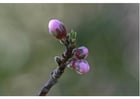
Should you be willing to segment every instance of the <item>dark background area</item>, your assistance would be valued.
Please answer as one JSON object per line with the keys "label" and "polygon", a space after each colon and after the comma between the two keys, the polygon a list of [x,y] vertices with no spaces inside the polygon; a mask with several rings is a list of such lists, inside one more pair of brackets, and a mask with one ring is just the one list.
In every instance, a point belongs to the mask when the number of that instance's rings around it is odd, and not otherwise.
{"label": "dark background area", "polygon": [[89,48],[89,55],[87,59],[91,67],[90,72],[84,75],[80,75],[70,69],[66,69],[64,74],[59,80],[59,81],[50,91],[48,95],[53,96],[120,96],[132,96],[139,95],[139,30],[139,4],[0,4],[0,96],[32,96],[37,95],[40,90],[45,83],[49,78],[50,73],[57,65],[54,61],[54,56],[59,55],[64,51],[64,47],[48,33],[48,23],[50,19],[55,18],[60,19],[64,23],[67,28],[68,32],[72,29],[78,33],[77,40],[77,47],[83,45]]}

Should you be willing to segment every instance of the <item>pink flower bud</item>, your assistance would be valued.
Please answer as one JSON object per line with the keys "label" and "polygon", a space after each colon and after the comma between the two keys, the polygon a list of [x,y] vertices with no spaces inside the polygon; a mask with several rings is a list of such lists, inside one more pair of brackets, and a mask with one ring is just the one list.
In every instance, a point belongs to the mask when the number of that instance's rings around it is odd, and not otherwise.
{"label": "pink flower bud", "polygon": [[70,63],[69,67],[76,71],[77,73],[82,74],[86,74],[88,71],[89,73],[90,67],[87,61],[85,60],[83,60],[73,59]]}
{"label": "pink flower bud", "polygon": [[51,21],[50,19],[48,26],[50,34],[54,36],[56,38],[61,40],[62,39],[66,38],[67,32],[65,27],[63,23],[57,19],[52,19]]}
{"label": "pink flower bud", "polygon": [[82,59],[87,58],[88,54],[88,49],[86,47],[82,46],[74,50],[74,56],[78,59]]}

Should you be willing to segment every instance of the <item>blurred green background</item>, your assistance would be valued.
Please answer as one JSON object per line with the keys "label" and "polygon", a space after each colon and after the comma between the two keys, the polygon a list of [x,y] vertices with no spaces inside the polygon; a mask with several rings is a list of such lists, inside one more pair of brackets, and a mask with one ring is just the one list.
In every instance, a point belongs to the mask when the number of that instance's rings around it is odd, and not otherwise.
{"label": "blurred green background", "polygon": [[54,61],[54,56],[59,55],[64,51],[64,47],[48,33],[48,24],[49,20],[53,18],[57,18],[61,20],[65,24],[68,31],[72,29],[78,33],[77,42],[77,46],[83,45],[89,48],[89,55],[87,59],[91,67],[91,69],[89,73],[85,75],[79,75],[75,72],[69,69],[66,69],[65,72],[56,85],[52,87],[48,95],[53,96],[96,96],[124,96],[139,95],[139,41],[139,4],[0,4],[0,96],[32,96],[37,95],[42,87],[49,78],[49,75],[52,70],[55,69],[57,64]]}

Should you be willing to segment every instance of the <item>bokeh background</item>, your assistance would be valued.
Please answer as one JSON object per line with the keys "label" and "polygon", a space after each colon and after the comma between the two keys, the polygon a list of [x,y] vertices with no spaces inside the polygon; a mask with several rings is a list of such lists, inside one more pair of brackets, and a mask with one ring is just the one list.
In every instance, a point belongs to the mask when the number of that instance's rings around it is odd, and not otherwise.
{"label": "bokeh background", "polygon": [[49,78],[49,75],[52,70],[55,69],[57,64],[54,61],[54,56],[59,55],[64,51],[64,47],[48,33],[48,24],[49,20],[53,18],[57,18],[61,20],[66,25],[68,32],[72,29],[78,33],[77,42],[77,47],[83,45],[89,48],[89,55],[87,59],[91,67],[91,69],[89,73],[85,75],[79,75],[75,72],[69,69],[66,69],[65,72],[56,85],[52,87],[48,95],[51,96],[118,96],[135,96],[139,95],[139,30],[139,4],[0,4],[0,96],[32,96],[37,95],[42,87]]}

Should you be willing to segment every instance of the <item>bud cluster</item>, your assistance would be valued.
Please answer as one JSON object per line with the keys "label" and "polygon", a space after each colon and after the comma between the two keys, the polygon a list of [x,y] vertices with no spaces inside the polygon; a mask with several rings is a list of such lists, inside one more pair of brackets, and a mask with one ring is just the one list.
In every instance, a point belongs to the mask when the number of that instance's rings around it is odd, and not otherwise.
{"label": "bud cluster", "polygon": [[88,54],[88,49],[86,47],[82,46],[81,47],[74,49],[73,53],[73,57],[70,61],[68,67],[74,70],[78,73],[80,74],[84,74],[88,72],[89,72],[90,68],[89,64],[88,63],[85,59],[87,58]]}
{"label": "bud cluster", "polygon": [[[88,72],[89,72],[90,68],[89,64],[88,63],[85,59],[87,58],[88,54],[88,48],[84,47],[86,46],[80,46],[82,47],[75,48],[72,53],[72,57],[68,62],[68,66],[66,66],[77,72],[80,74],[84,74]],[[48,26],[50,34],[55,37],[55,38],[59,40],[65,44],[72,43],[70,44],[75,44],[74,41],[75,43],[76,36],[76,32],[67,33],[67,31],[63,23],[57,19],[52,19],[51,21],[50,19]],[[58,59],[57,60],[58,62]]]}

